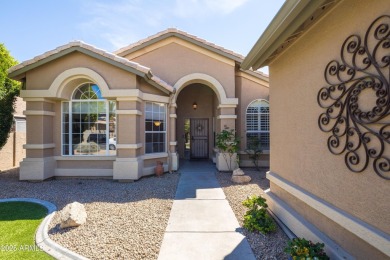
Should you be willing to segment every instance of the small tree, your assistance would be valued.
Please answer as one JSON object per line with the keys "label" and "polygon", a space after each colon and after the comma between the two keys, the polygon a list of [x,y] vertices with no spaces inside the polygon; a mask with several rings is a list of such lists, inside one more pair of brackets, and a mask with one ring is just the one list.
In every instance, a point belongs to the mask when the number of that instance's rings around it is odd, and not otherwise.
{"label": "small tree", "polygon": [[232,163],[233,161],[237,163],[238,165],[239,158],[240,157],[236,156],[236,160],[233,160],[233,156],[238,153],[239,147],[239,141],[240,143],[239,137],[236,136],[236,133],[234,129],[230,129],[226,128],[216,135],[216,145],[219,150],[222,154],[224,159],[225,160],[229,170],[232,171],[233,167]]}
{"label": "small tree", "polygon": [[15,81],[8,78],[7,70],[11,67],[17,64],[17,61],[11,56],[9,52],[4,45],[5,44],[0,44],[0,149],[4,146],[7,141],[13,122],[14,103],[16,98],[19,94],[19,83]]}
{"label": "small tree", "polygon": [[248,146],[247,144],[248,149],[246,149],[246,153],[249,154],[249,157],[252,161],[256,168],[257,169],[259,169],[259,160],[261,155],[263,151],[261,148],[261,144],[260,139],[256,136],[254,136],[247,139],[248,141]]}

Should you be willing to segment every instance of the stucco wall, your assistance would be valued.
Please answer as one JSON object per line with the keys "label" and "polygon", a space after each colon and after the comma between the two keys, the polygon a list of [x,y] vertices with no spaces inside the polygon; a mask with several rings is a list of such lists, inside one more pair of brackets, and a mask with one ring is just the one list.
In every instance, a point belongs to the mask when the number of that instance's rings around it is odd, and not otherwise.
{"label": "stucco wall", "polygon": [[239,105],[236,110],[237,116],[237,128],[236,128],[238,135],[242,137],[241,141],[240,148],[243,152],[246,148],[246,110],[249,104],[253,101],[258,99],[262,99],[269,100],[269,89],[268,82],[259,83],[260,80],[241,76],[236,76],[237,96],[239,99]]}
{"label": "stucco wall", "polygon": [[[227,64],[218,60],[189,48],[173,42],[151,51],[131,59],[134,61],[151,68],[153,72],[169,84],[173,85],[181,78],[186,75],[194,73],[203,73],[211,76],[218,80],[226,90],[227,97],[234,97],[235,93],[234,74],[234,62],[230,60],[230,64]],[[210,55],[217,55],[210,52]]]}
{"label": "stucco wall", "polygon": [[74,52],[36,68],[27,72],[26,89],[29,90],[48,89],[56,77],[65,70],[78,67],[83,67],[91,69],[95,71],[103,77],[110,89],[127,89],[136,88],[136,76],[133,74],[115,67],[104,62],[79,52]]}
{"label": "stucco wall", "polygon": [[[325,111],[317,103],[317,95],[319,90],[326,85],[324,78],[324,71],[327,64],[333,59],[340,60],[340,50],[345,39],[352,34],[357,34],[363,37],[370,24],[381,15],[390,13],[390,6],[387,0],[368,1],[362,0],[344,0],[305,33],[291,46],[270,64],[271,142],[271,171],[336,207],[360,219],[378,229],[390,234],[390,205],[388,201],[388,195],[390,191],[390,182],[376,175],[372,167],[372,159],[366,170],[361,173],[353,173],[345,166],[344,155],[336,156],[330,153],[327,147],[328,134],[321,131],[318,126],[318,116]],[[348,251],[358,257],[359,249],[358,244],[351,245],[342,241],[348,237],[338,234],[333,230],[325,230],[319,218],[311,218],[312,222],[323,230],[336,241],[346,246]],[[304,215],[305,209],[296,205],[292,200],[285,196],[287,202],[294,206],[297,211]],[[278,189],[274,188],[273,192],[278,193]]]}
{"label": "stucco wall", "polygon": [[23,146],[26,142],[26,133],[22,132],[17,132],[15,133],[10,133],[9,137],[6,144],[3,147],[0,151],[0,171],[8,169],[14,167],[18,167],[20,162],[25,157],[26,153],[25,149],[23,149]]}

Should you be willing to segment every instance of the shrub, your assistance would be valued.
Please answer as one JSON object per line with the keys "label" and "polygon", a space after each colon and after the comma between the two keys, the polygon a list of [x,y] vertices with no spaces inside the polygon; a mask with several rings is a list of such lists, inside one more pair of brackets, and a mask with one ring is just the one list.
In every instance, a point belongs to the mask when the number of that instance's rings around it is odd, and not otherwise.
{"label": "shrub", "polygon": [[284,252],[288,253],[294,260],[325,260],[329,259],[329,258],[323,250],[325,244],[321,243],[317,243],[315,244],[311,241],[304,238],[295,238],[289,241],[288,240],[288,245],[284,250]]}
{"label": "shrub", "polygon": [[[233,171],[233,156],[236,155],[239,149],[239,145],[240,139],[236,135],[236,133],[234,129],[230,129],[226,128],[216,135],[216,146],[222,154],[225,160],[228,167],[229,171]],[[238,166],[238,162],[239,158],[237,154],[236,158],[236,162]]]}
{"label": "shrub", "polygon": [[260,139],[256,136],[254,136],[248,138],[247,145],[248,149],[246,149],[246,153],[250,156],[249,157],[252,161],[255,167],[259,170],[259,163],[260,157],[263,152],[263,151],[261,148],[261,143]]}
{"label": "shrub", "polygon": [[252,232],[254,231],[258,231],[264,234],[266,234],[276,230],[276,225],[272,218],[268,214],[266,210],[268,206],[266,203],[266,199],[260,196],[253,196],[244,201],[243,200],[243,205],[249,209],[244,216],[244,228]]}

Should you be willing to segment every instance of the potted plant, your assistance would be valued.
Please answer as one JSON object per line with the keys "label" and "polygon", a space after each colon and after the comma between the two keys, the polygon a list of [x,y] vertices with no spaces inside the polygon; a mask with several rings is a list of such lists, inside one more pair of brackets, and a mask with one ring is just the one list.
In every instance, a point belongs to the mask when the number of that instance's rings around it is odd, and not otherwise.
{"label": "potted plant", "polygon": [[324,244],[322,243],[317,243],[315,244],[311,241],[304,238],[295,238],[289,241],[288,240],[288,245],[284,250],[284,252],[290,255],[291,259],[298,260],[328,260],[329,258],[324,251]]}
{"label": "potted plant", "polygon": [[238,168],[238,162],[239,158],[237,155],[237,153],[239,149],[239,141],[240,143],[239,137],[236,136],[236,133],[234,129],[230,129],[226,128],[216,135],[216,148],[217,146],[219,152],[223,157],[226,163],[228,171],[233,171],[236,167],[237,166]]}
{"label": "potted plant", "polygon": [[162,161],[157,161],[156,163],[155,172],[156,176],[160,177],[161,176],[162,176],[164,172],[163,163]]}

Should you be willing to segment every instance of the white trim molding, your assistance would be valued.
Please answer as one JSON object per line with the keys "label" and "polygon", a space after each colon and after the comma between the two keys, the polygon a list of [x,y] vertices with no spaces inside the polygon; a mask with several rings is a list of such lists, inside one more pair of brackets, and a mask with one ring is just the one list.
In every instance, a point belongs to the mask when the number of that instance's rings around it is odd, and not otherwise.
{"label": "white trim molding", "polygon": [[125,101],[133,101],[141,103],[142,101],[142,99],[140,97],[136,96],[132,97],[120,97],[116,98],[116,101],[120,101],[118,102]]}
{"label": "white trim molding", "polygon": [[152,153],[148,154],[145,154],[140,157],[144,160],[153,159],[168,157],[168,153]]}
{"label": "white trim molding", "polygon": [[235,104],[221,104],[219,105],[218,105],[217,109],[230,108],[235,108],[238,106]]}
{"label": "white trim molding", "polygon": [[139,143],[135,144],[117,144],[116,147],[118,149],[138,149],[143,147],[143,144],[142,143]]}
{"label": "white trim molding", "polygon": [[141,116],[142,114],[142,112],[138,110],[116,110],[116,114],[127,115],[136,115]]}
{"label": "white trim molding", "polygon": [[33,150],[50,149],[55,148],[55,144],[53,143],[48,143],[46,144],[24,144],[23,147],[25,149]]}
{"label": "white trim molding", "polygon": [[178,142],[174,141],[169,143],[171,147],[172,146],[176,146],[178,144],[176,143]]}
{"label": "white trim molding", "polygon": [[170,114],[170,118],[177,118],[177,114]]}
{"label": "white trim molding", "polygon": [[216,119],[237,119],[237,115],[220,115],[216,117],[218,118]]}
{"label": "white trim molding", "polygon": [[97,84],[101,91],[103,97],[109,96],[110,89],[109,89],[108,85],[100,74],[88,68],[80,67],[76,67],[78,68],[74,68],[66,70],[57,76],[51,85],[49,89],[44,91],[49,92],[45,96],[55,97],[69,99],[69,97],[64,97],[64,90],[70,82],[76,79],[84,78],[93,82]]}
{"label": "white trim molding", "polygon": [[224,104],[235,105],[235,108],[238,104],[238,98],[228,98],[226,94],[225,89],[219,81],[213,77],[209,75],[201,73],[193,73],[185,76],[181,78],[175,83],[174,88],[176,91],[173,98],[171,102],[172,104],[176,103],[177,98],[180,92],[187,86],[194,83],[200,83],[206,85],[212,89],[216,94],[218,98],[220,104]]}
{"label": "white trim molding", "polygon": [[55,101],[45,98],[36,98],[38,97],[33,98],[35,97],[31,98],[26,97],[22,99],[26,102],[38,102],[53,103],[54,105]]}
{"label": "white trim molding", "polygon": [[390,236],[381,231],[360,220],[346,212],[331,205],[310,193],[284,179],[273,172],[269,171],[267,174],[267,178],[273,183],[296,198],[302,201],[325,216],[364,241],[388,256],[390,256]]}
{"label": "white trim molding", "polygon": [[111,156],[113,155],[107,156],[92,156],[88,155],[70,156],[65,155],[63,156],[56,156],[53,158],[57,161],[114,161],[117,159],[116,156]]}
{"label": "white trim molding", "polygon": [[50,111],[34,110],[27,110],[23,111],[23,114],[27,116],[29,115],[32,116],[55,116],[55,112]]}
{"label": "white trim molding", "polygon": [[142,99],[145,101],[151,101],[163,103],[169,103],[169,99],[171,99],[167,96],[163,96],[152,94],[146,93],[142,93]]}

